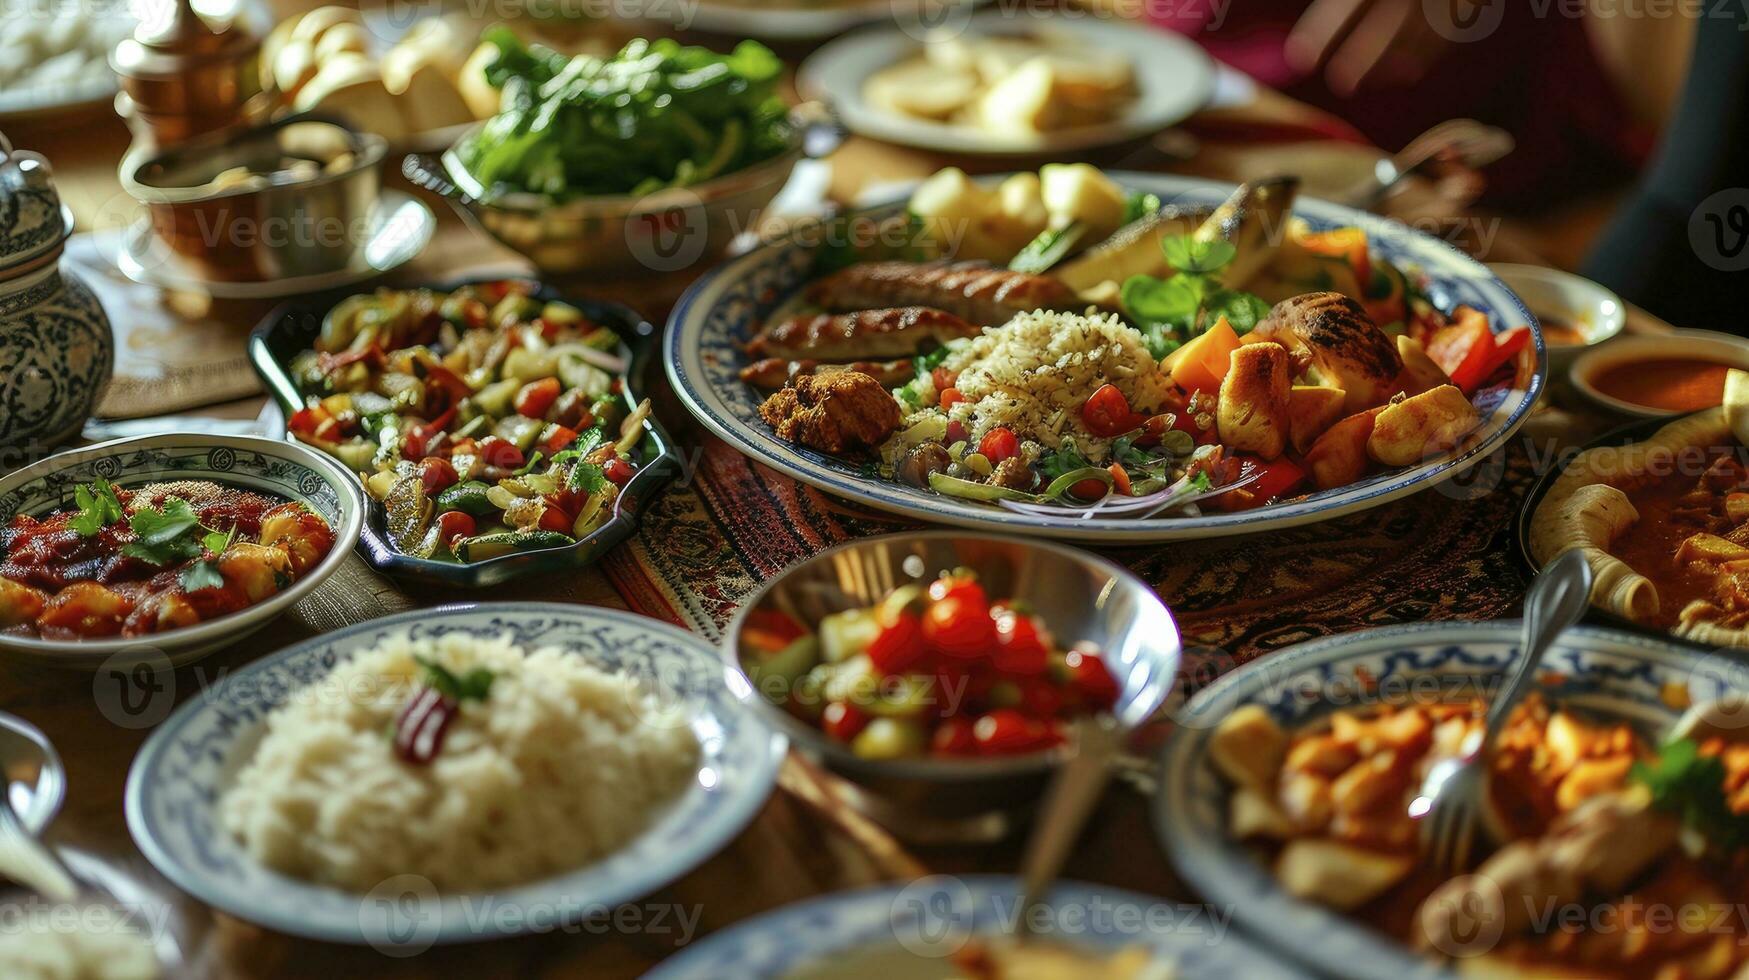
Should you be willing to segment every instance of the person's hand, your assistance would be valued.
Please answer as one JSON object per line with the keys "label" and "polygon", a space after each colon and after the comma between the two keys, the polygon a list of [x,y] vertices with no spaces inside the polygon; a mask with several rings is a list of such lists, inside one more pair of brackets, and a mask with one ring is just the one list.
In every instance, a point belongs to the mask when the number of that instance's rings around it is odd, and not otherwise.
{"label": "person's hand", "polygon": [[[1291,66],[1308,73],[1322,68],[1329,87],[1339,95],[1348,96],[1369,85],[1389,84],[1404,85],[1419,81],[1446,50],[1450,43],[1435,30],[1424,11],[1424,0],[1315,0],[1296,24],[1286,43],[1285,55]],[[1506,0],[1441,0],[1462,9]]]}

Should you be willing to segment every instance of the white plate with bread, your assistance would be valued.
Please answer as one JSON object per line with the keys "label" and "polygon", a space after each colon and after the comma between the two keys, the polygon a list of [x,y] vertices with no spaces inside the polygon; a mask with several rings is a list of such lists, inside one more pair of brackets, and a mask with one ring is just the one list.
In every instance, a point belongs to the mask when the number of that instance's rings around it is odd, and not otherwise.
{"label": "white plate with bread", "polygon": [[851,132],[883,141],[962,156],[1030,156],[1086,149],[1143,139],[1184,119],[1207,103],[1216,77],[1211,59],[1190,41],[1165,30],[1123,19],[991,11],[970,17],[963,27],[949,24],[924,33],[893,26],[866,29],[825,45],[803,63],[797,79],[804,96],[828,101]]}

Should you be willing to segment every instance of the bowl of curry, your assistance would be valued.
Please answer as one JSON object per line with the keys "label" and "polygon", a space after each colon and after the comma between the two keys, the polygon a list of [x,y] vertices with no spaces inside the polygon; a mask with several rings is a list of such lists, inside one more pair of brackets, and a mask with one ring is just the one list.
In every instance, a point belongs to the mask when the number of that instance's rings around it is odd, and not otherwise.
{"label": "bowl of curry", "polygon": [[60,454],[0,479],[0,657],[60,667],[176,666],[193,660],[262,628],[334,572],[357,542],[364,507],[356,483],[329,458],[298,445],[265,439],[177,433],[118,440]]}
{"label": "bowl of curry", "polygon": [[1667,334],[1620,337],[1607,344],[1587,350],[1574,361],[1570,377],[1575,388],[1590,401],[1608,411],[1634,417],[1670,417],[1721,405],[1726,373],[1732,368],[1749,368],[1749,340],[1726,334],[1695,330],[1682,330]]}
{"label": "bowl of curry", "polygon": [[1522,535],[1532,568],[1540,568],[1569,550],[1581,550],[1593,570],[1592,608],[1652,631],[1665,632],[1703,646],[1749,648],[1749,465],[1749,372],[1730,368],[1723,384],[1722,404],[1669,421],[1649,420],[1644,429],[1605,438],[1573,456],[1529,501]]}

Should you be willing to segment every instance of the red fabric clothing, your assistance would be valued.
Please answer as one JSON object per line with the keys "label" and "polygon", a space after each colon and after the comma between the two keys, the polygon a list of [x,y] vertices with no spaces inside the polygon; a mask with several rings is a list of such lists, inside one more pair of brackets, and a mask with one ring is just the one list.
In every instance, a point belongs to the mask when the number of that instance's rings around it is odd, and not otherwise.
{"label": "red fabric clothing", "polygon": [[1488,170],[1489,200],[1516,205],[1541,202],[1615,178],[1640,163],[1648,140],[1627,123],[1627,113],[1592,51],[1583,21],[1559,15],[1559,5],[1549,5],[1547,16],[1537,17],[1537,6],[1508,0],[1501,26],[1484,40],[1450,44],[1418,83],[1386,87],[1372,81],[1353,97],[1336,96],[1319,73],[1299,73],[1283,57],[1283,43],[1308,4],[1305,0],[1230,0],[1223,19],[1210,1],[1150,5],[1158,23],[1191,37],[1217,58],[1273,88],[1346,119],[1378,146],[1394,151],[1436,123],[1455,117],[1475,118],[1507,130],[1517,139],[1517,151]]}

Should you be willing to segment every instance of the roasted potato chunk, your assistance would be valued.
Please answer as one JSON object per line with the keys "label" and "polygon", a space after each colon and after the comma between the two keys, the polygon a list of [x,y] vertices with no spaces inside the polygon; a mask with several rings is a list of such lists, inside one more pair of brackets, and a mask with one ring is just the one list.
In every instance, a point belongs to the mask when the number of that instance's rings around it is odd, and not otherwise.
{"label": "roasted potato chunk", "polygon": [[1342,910],[1354,909],[1381,895],[1406,877],[1414,865],[1414,858],[1407,855],[1390,855],[1329,840],[1304,838],[1292,841],[1283,848],[1276,865],[1276,876],[1288,893]]}
{"label": "roasted potato chunk", "polygon": [[1385,407],[1378,417],[1366,445],[1368,455],[1385,466],[1406,466],[1454,448],[1481,421],[1478,412],[1457,387],[1444,385]]}
{"label": "roasted potato chunk", "polygon": [[1443,369],[1429,357],[1420,341],[1406,335],[1399,335],[1396,339],[1398,351],[1403,363],[1403,368],[1398,377],[1397,384],[1402,392],[1409,395],[1415,395],[1450,383],[1450,378]]}
{"label": "roasted potato chunk", "polygon": [[1242,346],[1231,354],[1229,370],[1220,385],[1217,412],[1217,426],[1222,444],[1234,450],[1254,453],[1266,460],[1275,459],[1285,451],[1291,423],[1289,408],[1291,385],[1291,359],[1286,349],[1279,344],[1261,343]]}
{"label": "roasted potato chunk", "polygon": [[1283,764],[1289,736],[1260,705],[1247,705],[1239,708],[1221,722],[1211,737],[1209,749],[1212,760],[1221,773],[1235,784],[1269,793]]}
{"label": "roasted potato chunk", "polygon": [[1369,464],[1367,445],[1378,416],[1383,410],[1382,406],[1351,415],[1337,422],[1316,439],[1304,455],[1308,470],[1315,485],[1322,490],[1352,484],[1363,476]]}
{"label": "roasted potato chunk", "polygon": [[0,576],[0,628],[34,622],[48,601],[48,596],[42,591]]}
{"label": "roasted potato chunk", "polygon": [[1293,386],[1289,399],[1290,441],[1295,451],[1303,455],[1315,440],[1342,417],[1346,393],[1343,389],[1329,386]]}

